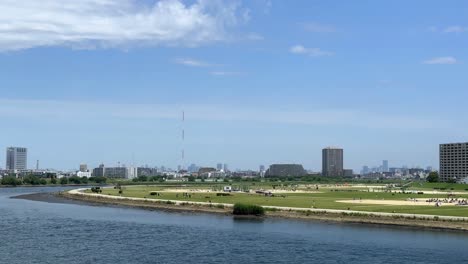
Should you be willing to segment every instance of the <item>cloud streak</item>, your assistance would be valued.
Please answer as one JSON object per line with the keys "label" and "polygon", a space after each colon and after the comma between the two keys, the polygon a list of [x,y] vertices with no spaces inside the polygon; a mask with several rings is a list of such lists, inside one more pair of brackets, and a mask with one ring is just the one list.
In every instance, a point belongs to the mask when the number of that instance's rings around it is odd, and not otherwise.
{"label": "cloud streak", "polygon": [[292,54],[307,55],[313,57],[331,56],[335,54],[333,52],[325,51],[319,48],[307,48],[302,45],[293,45],[289,50]]}
{"label": "cloud streak", "polygon": [[421,63],[431,65],[438,65],[436,64],[443,65],[448,65],[455,64],[458,62],[456,58],[450,56],[447,56],[443,57],[437,57],[426,60]]}
{"label": "cloud streak", "polygon": [[302,24],[304,29],[309,32],[318,33],[331,33],[336,32],[336,28],[335,27],[331,25],[327,25],[314,22],[309,22],[311,23],[306,23]]}
{"label": "cloud streak", "polygon": [[461,33],[468,32],[468,27],[464,26],[456,25],[451,25],[453,26],[448,26],[444,28],[445,27],[440,27],[432,26],[428,28],[428,31],[432,32],[451,33]]}
{"label": "cloud streak", "polygon": [[[183,107],[189,120],[211,121],[246,122],[281,124],[325,126],[340,126],[387,129],[423,129],[443,127],[450,127],[450,122],[445,119],[438,119],[434,117],[428,118],[419,116],[393,115],[349,109],[318,109],[306,111],[279,111],[275,109],[255,107],[240,107],[211,104],[188,104]],[[182,109],[181,105],[165,104],[125,104],[97,102],[56,101],[50,100],[20,100],[0,99],[0,117],[30,120],[49,121],[59,125],[64,122],[75,122],[80,119],[86,122],[105,122],[115,120],[127,120],[131,121],[140,120],[154,120],[163,119],[178,120]]]}
{"label": "cloud streak", "polygon": [[145,4],[141,1],[133,0],[81,0],[73,1],[51,0],[0,0],[0,51],[9,51],[48,46],[63,46],[88,49],[97,48],[129,47],[146,45],[155,46],[161,45],[170,46],[196,46],[213,42],[224,41],[230,38],[229,30],[240,24],[246,23],[249,18],[247,10],[242,8],[238,1],[212,0],[197,0],[189,4],[181,0],[159,0],[152,4]]}
{"label": "cloud streak", "polygon": [[188,58],[176,58],[174,61],[174,63],[186,66],[193,67],[206,67],[215,66],[215,65],[202,61],[194,59]]}

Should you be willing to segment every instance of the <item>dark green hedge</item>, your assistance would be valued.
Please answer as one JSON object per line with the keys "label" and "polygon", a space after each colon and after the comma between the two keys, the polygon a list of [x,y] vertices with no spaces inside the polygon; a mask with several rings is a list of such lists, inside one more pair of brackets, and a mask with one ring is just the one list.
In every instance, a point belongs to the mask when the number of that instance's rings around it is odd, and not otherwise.
{"label": "dark green hedge", "polygon": [[265,214],[265,210],[263,207],[256,205],[245,204],[239,203],[234,204],[233,213],[235,215],[252,215],[261,216]]}

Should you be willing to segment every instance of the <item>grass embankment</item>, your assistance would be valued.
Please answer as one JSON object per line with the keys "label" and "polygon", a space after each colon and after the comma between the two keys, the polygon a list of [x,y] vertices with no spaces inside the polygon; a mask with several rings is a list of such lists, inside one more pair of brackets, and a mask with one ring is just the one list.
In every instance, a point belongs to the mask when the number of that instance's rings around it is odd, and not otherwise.
{"label": "grass embankment", "polygon": [[[295,192],[276,193],[271,197],[260,194],[244,193],[231,193],[227,195],[218,196],[215,192],[204,193],[192,191],[189,191],[190,196],[184,195],[185,191],[177,192],[167,192],[166,187],[156,186],[135,186],[131,187],[124,187],[122,195],[126,197],[149,198],[184,201],[232,204],[238,203],[249,204],[254,204],[262,206],[274,206],[298,208],[307,208],[332,209],[374,212],[421,214],[445,216],[457,216],[468,217],[468,206],[448,206],[436,207],[432,205],[422,206],[382,205],[341,203],[337,200],[369,199],[378,200],[406,200],[412,198],[424,199],[425,198],[446,198],[448,195],[436,194],[420,194],[377,192],[372,192],[367,189],[351,188],[353,187],[336,189],[332,188],[320,188],[318,193],[293,193]],[[104,189],[103,194],[115,196],[120,196],[117,189]],[[468,199],[468,193],[454,196]],[[152,196],[149,192],[158,192],[160,196]]]}

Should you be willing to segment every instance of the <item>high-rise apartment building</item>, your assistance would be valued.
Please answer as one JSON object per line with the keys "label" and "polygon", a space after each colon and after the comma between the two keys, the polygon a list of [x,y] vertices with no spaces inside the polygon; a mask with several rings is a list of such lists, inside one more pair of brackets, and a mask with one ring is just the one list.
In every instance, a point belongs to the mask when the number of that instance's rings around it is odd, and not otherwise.
{"label": "high-rise apartment building", "polygon": [[80,172],[87,172],[88,170],[87,164],[80,164],[79,169]]}
{"label": "high-rise apartment building", "polygon": [[441,181],[448,181],[455,180],[457,181],[468,177],[468,143],[460,143],[440,144],[440,173],[439,177]]}
{"label": "high-rise apartment building", "polygon": [[343,149],[340,148],[328,147],[322,150],[322,176],[337,177],[342,177],[343,175]]}
{"label": "high-rise apartment building", "polygon": [[265,172],[265,166],[264,165],[260,165],[259,168],[259,172]]}
{"label": "high-rise apartment building", "polygon": [[27,148],[17,147],[8,147],[6,150],[6,169],[9,170],[27,170]]}
{"label": "high-rise apartment building", "polygon": [[218,163],[216,168],[217,168],[218,171],[221,171],[223,168],[223,164],[222,163]]}
{"label": "high-rise apartment building", "polygon": [[389,164],[388,160],[383,160],[382,167],[382,172],[389,172]]}

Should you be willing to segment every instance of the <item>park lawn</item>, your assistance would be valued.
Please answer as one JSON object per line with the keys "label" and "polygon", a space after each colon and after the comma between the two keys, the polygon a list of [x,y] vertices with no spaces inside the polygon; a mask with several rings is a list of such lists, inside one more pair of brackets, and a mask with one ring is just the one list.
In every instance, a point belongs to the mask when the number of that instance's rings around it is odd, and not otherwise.
{"label": "park lawn", "polygon": [[[203,202],[224,203],[228,204],[241,203],[253,204],[267,206],[275,206],[299,208],[310,208],[331,209],[350,210],[374,212],[389,212],[415,214],[424,214],[454,216],[464,216],[468,217],[468,206],[464,207],[460,206],[444,206],[440,207],[430,206],[403,206],[399,205],[351,204],[335,202],[339,200],[368,199],[381,200],[379,199],[392,200],[405,200],[409,198],[446,198],[442,195],[426,194],[421,195],[415,194],[390,193],[359,191],[336,191],[324,190],[320,193],[284,193],[284,198],[279,196],[275,197],[269,197],[257,194],[237,193],[232,193],[231,196],[217,196],[215,192],[207,193],[192,193],[190,198],[183,197],[182,193],[164,192],[165,187],[155,186],[134,186],[132,187],[123,187],[123,196],[130,197],[186,201]],[[114,189],[104,188],[102,194],[118,196],[118,190]],[[151,196],[150,191],[156,191],[160,193],[160,196]],[[468,193],[465,195],[456,195],[460,198],[468,198]],[[191,189],[187,187],[184,189]]]}

